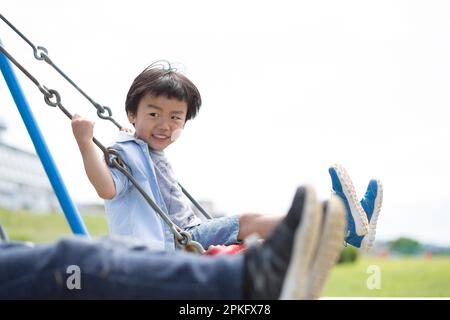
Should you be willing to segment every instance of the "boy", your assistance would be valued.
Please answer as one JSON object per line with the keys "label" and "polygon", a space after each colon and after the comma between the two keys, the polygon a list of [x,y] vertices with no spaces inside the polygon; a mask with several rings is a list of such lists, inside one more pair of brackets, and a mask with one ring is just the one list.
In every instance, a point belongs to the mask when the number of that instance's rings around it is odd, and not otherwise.
{"label": "boy", "polygon": [[[248,213],[214,219],[203,222],[195,215],[183,195],[163,151],[179,137],[186,122],[196,116],[201,105],[200,93],[194,84],[186,77],[170,68],[162,68],[157,65],[152,65],[138,75],[132,84],[127,95],[125,106],[129,122],[134,126],[135,132],[133,136],[121,131],[119,138],[112,147],[117,150],[135,178],[148,194],[153,194],[157,203],[169,216],[176,225],[192,234],[192,238],[206,249],[213,245],[238,243],[254,232],[264,239],[282,218],[253,213]],[[171,250],[175,249],[174,239],[168,227],[149,206],[124,175],[113,168],[109,168],[98,156],[95,146],[92,141],[93,133],[93,123],[74,114],[72,122],[73,131],[81,152],[88,177],[100,197],[106,200],[106,209],[111,234],[129,236],[145,241],[151,248]],[[336,193],[341,197],[346,206],[350,229],[347,237],[363,237],[368,231],[368,223],[366,214],[355,197],[349,197],[354,193],[351,185],[340,174],[343,170],[338,170],[333,181]],[[371,198],[369,203],[376,203]],[[357,245],[359,241],[352,241]]]}

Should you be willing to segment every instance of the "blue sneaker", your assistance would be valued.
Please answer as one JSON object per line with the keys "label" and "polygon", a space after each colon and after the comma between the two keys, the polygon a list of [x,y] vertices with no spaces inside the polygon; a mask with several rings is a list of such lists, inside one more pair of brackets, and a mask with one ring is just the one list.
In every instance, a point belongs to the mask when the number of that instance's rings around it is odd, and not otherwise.
{"label": "blue sneaker", "polygon": [[376,228],[379,215],[383,199],[383,188],[380,180],[370,180],[368,187],[363,199],[361,200],[361,204],[363,208],[367,215],[369,222],[369,230],[367,235],[363,236],[355,236],[346,240],[347,242],[356,247],[359,247],[366,252],[370,250],[373,246],[375,240]]}
{"label": "blue sneaker", "polygon": [[349,241],[357,236],[363,236],[367,234],[369,229],[367,216],[360,202],[359,201],[351,180],[346,170],[340,165],[334,165],[328,169],[331,177],[333,190],[343,201],[346,209],[347,223],[347,232],[345,241],[351,244]]}

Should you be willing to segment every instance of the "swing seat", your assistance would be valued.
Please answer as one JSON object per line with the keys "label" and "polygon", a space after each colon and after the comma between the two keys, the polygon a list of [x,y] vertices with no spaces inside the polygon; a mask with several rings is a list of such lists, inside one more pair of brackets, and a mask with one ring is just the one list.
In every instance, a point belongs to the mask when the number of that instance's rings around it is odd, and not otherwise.
{"label": "swing seat", "polygon": [[222,255],[231,255],[239,253],[245,250],[247,248],[242,244],[234,244],[232,245],[222,245],[210,246],[206,252],[203,254],[207,256]]}

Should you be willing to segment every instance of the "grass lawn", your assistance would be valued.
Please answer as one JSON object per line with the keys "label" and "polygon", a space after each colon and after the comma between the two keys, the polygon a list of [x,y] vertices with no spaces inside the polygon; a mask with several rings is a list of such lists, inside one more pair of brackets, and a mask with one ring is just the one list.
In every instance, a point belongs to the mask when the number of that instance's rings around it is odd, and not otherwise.
{"label": "grass lawn", "polygon": [[[37,243],[46,243],[54,241],[61,237],[73,235],[63,214],[54,213],[48,214],[35,214],[28,212],[10,212],[0,208],[0,223],[4,228],[10,240],[30,241]],[[83,215],[82,217],[90,235],[94,238],[108,233],[106,218],[104,215]]]}
{"label": "grass lawn", "polygon": [[[364,257],[352,264],[339,264],[333,270],[323,293],[324,297],[450,297],[450,257],[435,257],[428,259],[421,257],[414,258],[378,259]],[[6,230],[10,239],[14,240],[31,241],[37,243],[45,243],[54,241],[63,236],[70,236],[71,232],[63,215],[59,214],[34,214],[26,212],[11,212],[0,209],[0,222]],[[83,218],[88,230],[92,237],[96,237],[107,234],[107,225],[105,216],[100,215],[84,215]],[[373,265],[379,266],[381,289],[368,289],[366,284],[369,277],[373,277],[373,273],[367,273],[368,267]]]}
{"label": "grass lawn", "polygon": [[[323,295],[329,297],[450,297],[450,257],[443,256],[429,259],[423,257],[409,258],[397,258],[383,259],[363,258],[352,264],[339,264],[333,269],[324,291]],[[368,278],[374,276],[374,272],[367,273],[368,268],[373,265],[378,266],[380,273],[380,289],[368,289],[367,284]]]}

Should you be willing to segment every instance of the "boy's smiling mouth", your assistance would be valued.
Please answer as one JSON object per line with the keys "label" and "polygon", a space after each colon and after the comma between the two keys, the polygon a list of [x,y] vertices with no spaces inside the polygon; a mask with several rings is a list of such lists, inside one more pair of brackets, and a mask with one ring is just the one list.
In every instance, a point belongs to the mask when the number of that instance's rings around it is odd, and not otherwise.
{"label": "boy's smiling mouth", "polygon": [[153,138],[158,141],[164,141],[169,138],[169,136],[160,134],[152,134],[152,138]]}

